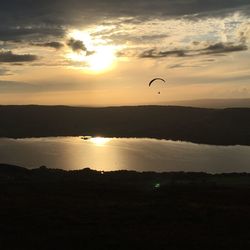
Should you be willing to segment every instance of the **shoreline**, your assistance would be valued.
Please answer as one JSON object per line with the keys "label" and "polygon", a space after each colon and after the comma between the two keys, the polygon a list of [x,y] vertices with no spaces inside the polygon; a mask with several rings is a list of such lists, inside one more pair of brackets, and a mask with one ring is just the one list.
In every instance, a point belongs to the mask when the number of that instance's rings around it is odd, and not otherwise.
{"label": "shoreline", "polygon": [[98,108],[89,108],[58,106],[34,106],[0,106],[0,137],[16,138],[39,137],[64,136],[79,136],[83,135],[109,137],[125,137],[150,138],[163,139],[177,141],[184,141],[202,144],[215,145],[245,145],[250,146],[250,135],[249,131],[250,123],[250,108],[209,109],[171,106],[141,106]]}
{"label": "shoreline", "polygon": [[[185,140],[176,139],[176,140],[168,138],[164,138],[158,137],[160,138],[152,137],[138,137],[134,136],[128,137],[120,135],[121,136],[107,136],[104,134],[100,135],[90,135],[86,136],[89,137],[88,139],[85,139],[81,138],[81,139],[86,141],[89,140],[89,138],[101,137],[107,138],[122,139],[141,139],[158,140],[162,140],[174,142],[197,144],[198,145],[218,146],[226,146],[224,147],[231,146],[250,146],[250,143],[242,144],[234,143],[236,144],[223,144],[217,143],[219,144],[210,143],[200,142]],[[35,139],[52,138],[56,138],[79,137],[86,137],[84,136],[80,135],[76,135],[72,134],[74,135],[47,135],[27,136],[15,136],[17,137],[9,136],[11,137],[4,136],[0,136],[0,139],[12,139],[16,140],[21,139]]]}
{"label": "shoreline", "polygon": [[162,186],[177,185],[192,185],[205,186],[209,185],[214,186],[246,186],[250,188],[250,173],[246,172],[216,173],[185,171],[172,171],[160,172],[152,171],[120,170],[107,171],[101,170],[96,170],[89,168],[85,168],[72,170],[68,170],[56,168],[49,168],[45,166],[30,168],[9,164],[0,163],[0,183],[4,181],[16,182],[21,180],[25,182],[41,181],[46,183],[48,181],[53,182],[69,180],[68,181],[82,180],[80,179],[86,180],[89,178],[98,182],[105,182],[111,179],[125,184],[128,179],[136,184],[136,180],[140,180],[141,183],[150,181],[153,182],[157,180],[163,184]]}

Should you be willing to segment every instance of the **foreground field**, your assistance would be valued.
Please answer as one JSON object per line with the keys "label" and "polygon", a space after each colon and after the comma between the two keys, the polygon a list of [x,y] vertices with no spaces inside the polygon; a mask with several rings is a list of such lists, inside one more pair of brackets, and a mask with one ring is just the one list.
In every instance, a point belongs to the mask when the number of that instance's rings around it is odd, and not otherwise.
{"label": "foreground field", "polygon": [[30,170],[14,166],[0,165],[0,249],[7,249],[114,249],[227,249],[248,249],[250,245],[250,233],[249,229],[250,217],[250,174],[241,174],[211,175],[203,173],[140,173],[128,171],[108,172],[99,172],[88,169],[73,171],[54,170],[43,167],[38,169]]}

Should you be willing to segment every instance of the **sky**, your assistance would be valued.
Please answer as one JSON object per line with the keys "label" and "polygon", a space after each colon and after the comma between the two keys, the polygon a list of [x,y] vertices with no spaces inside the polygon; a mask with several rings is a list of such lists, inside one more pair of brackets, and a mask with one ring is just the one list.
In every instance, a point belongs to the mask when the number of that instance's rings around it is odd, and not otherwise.
{"label": "sky", "polygon": [[[230,98],[250,98],[250,0],[124,0],[56,0],[52,1],[44,0],[1,0],[0,7],[0,104],[31,104],[93,106],[155,104],[184,100]],[[155,77],[162,77],[167,82],[155,81],[150,88],[148,82]]]}

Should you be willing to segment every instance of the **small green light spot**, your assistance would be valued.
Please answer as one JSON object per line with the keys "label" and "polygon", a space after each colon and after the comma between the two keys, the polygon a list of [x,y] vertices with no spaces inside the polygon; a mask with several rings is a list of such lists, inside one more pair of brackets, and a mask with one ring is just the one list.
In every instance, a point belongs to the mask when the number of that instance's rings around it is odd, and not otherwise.
{"label": "small green light spot", "polygon": [[156,183],[155,186],[155,188],[160,188],[160,183]]}

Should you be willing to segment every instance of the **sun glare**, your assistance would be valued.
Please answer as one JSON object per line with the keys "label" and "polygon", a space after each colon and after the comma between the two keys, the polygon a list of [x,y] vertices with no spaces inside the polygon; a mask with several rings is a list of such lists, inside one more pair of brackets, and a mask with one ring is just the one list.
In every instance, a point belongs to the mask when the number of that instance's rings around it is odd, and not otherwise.
{"label": "sun glare", "polygon": [[112,140],[110,138],[98,137],[94,137],[88,140],[90,141],[96,145],[97,146],[103,146],[110,141]]}
{"label": "sun glare", "polygon": [[111,67],[115,60],[114,49],[112,46],[97,46],[96,49],[95,53],[87,58],[87,63],[89,64],[89,68],[94,71],[101,71],[107,69]]}
{"label": "sun glare", "polygon": [[70,39],[71,38],[78,40],[82,42],[86,48],[86,51],[77,51],[68,53],[66,56],[72,61],[82,63],[83,68],[90,72],[96,72],[96,73],[104,71],[111,69],[115,62],[116,58],[115,53],[116,55],[116,47],[111,45],[108,45],[106,41],[98,39],[93,39],[87,32],[79,31],[73,31],[68,35]]}

